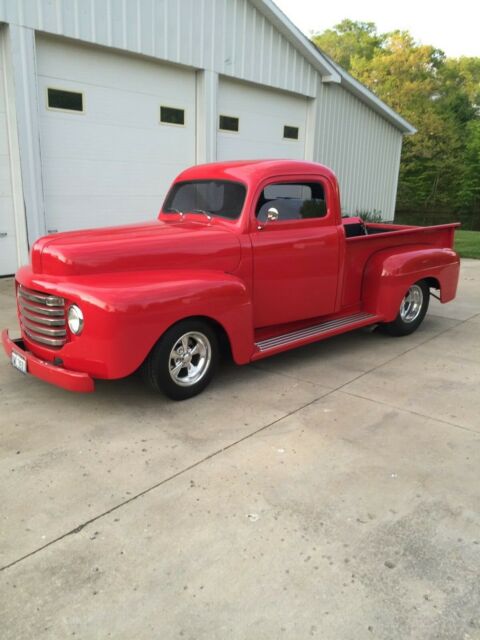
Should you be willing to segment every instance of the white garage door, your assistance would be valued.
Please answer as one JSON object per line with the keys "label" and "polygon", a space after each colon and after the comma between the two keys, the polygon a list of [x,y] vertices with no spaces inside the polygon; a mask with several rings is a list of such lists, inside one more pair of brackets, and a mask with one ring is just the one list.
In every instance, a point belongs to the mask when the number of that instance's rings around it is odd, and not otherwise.
{"label": "white garage door", "polygon": [[249,85],[222,78],[219,85],[219,114],[217,145],[217,155],[220,160],[237,159],[280,158],[305,159],[305,137],[307,98],[299,97],[269,89]]}
{"label": "white garage door", "polygon": [[11,179],[7,124],[4,85],[4,65],[2,55],[2,47],[1,39],[4,35],[0,28],[0,276],[6,275],[14,273],[17,267],[17,262],[16,241]]}
{"label": "white garage door", "polygon": [[47,228],[49,232],[132,222],[153,218],[158,211],[172,178],[182,169],[195,163],[195,72],[96,48],[82,46],[40,36],[37,40],[37,59],[41,141]]}

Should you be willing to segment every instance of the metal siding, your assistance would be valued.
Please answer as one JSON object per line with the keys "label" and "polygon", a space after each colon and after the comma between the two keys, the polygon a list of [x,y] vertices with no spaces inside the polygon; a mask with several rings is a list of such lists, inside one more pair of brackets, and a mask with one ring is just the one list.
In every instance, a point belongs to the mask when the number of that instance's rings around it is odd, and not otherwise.
{"label": "metal siding", "polygon": [[6,101],[7,97],[6,84],[6,64],[4,58],[4,51],[3,40],[6,35],[6,31],[0,24],[0,276],[14,272],[17,268],[16,237],[11,169],[11,161],[8,131],[8,119]]}
{"label": "metal siding", "polygon": [[[119,56],[115,51],[83,46],[79,43],[46,36],[37,36],[37,58],[40,130],[47,231],[92,227],[125,223],[154,218],[172,180],[184,167],[196,163],[196,75],[195,71],[132,56]],[[48,86],[84,91],[84,113],[68,113],[47,108],[45,97]],[[185,124],[180,126],[159,123],[159,111],[162,104],[185,109]]]}
{"label": "metal siding", "polygon": [[[281,158],[304,159],[308,100],[307,98],[244,83],[220,76],[218,95],[218,113],[239,117],[239,132],[217,131],[217,156],[219,160],[262,158]],[[287,140],[283,138],[283,125],[299,126],[299,140]]]}
{"label": "metal siding", "polygon": [[402,134],[387,121],[339,85],[317,82],[320,74],[290,40],[248,0],[68,0],[0,0],[0,20],[46,32],[148,56],[291,92],[317,99],[317,124],[315,134],[315,159],[333,167],[340,179],[344,211],[351,213],[363,209],[380,209],[387,218],[393,216]]}
{"label": "metal siding", "polygon": [[402,135],[398,130],[338,85],[326,85],[319,84],[317,112],[318,143],[316,146],[315,159],[333,168],[339,179],[342,197],[342,209],[345,214],[354,214],[358,211],[367,211],[379,210],[385,219],[393,219]]}
{"label": "metal siding", "polygon": [[99,2],[91,0],[4,0],[0,4],[0,21],[10,22],[40,31],[134,52],[193,67],[210,69],[222,74],[314,97],[312,77],[317,72],[281,33],[272,27],[265,17],[247,0],[135,0],[106,0]]}

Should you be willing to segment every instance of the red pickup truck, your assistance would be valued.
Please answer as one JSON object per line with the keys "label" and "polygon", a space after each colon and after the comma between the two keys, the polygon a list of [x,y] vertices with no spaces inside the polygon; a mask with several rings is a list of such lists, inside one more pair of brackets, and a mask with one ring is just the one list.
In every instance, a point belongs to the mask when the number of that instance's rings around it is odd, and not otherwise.
{"label": "red pickup truck", "polygon": [[227,349],[237,364],[244,364],[292,348],[375,323],[392,336],[409,335],[420,325],[428,308],[430,289],[439,290],[442,303],[455,297],[459,272],[459,258],[452,248],[456,224],[421,227],[363,223],[359,218],[341,219],[339,187],[334,173],[323,165],[299,161],[269,160],[214,163],[189,168],[176,177],[157,220],[141,224],[62,233],[38,239],[31,249],[31,265],[20,268],[15,277],[21,340],[12,340],[5,329],[1,335],[4,347],[15,368],[72,391],[93,391],[95,379],[122,378],[141,368],[149,385],[175,399],[185,399],[202,391],[213,377],[222,347]]}

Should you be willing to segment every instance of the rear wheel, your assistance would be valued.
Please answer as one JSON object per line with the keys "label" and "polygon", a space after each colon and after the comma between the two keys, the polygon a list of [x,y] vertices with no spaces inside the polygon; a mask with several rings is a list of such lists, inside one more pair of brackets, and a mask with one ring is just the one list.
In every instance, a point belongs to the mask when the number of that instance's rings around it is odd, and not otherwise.
{"label": "rear wheel", "polygon": [[398,314],[394,321],[389,323],[379,324],[379,330],[393,336],[403,336],[411,334],[419,327],[423,320],[428,309],[430,292],[427,284],[423,281],[418,281],[409,288],[401,302]]}
{"label": "rear wheel", "polygon": [[194,396],[203,391],[210,382],[215,372],[218,360],[218,342],[214,330],[205,322],[193,319],[180,322],[169,329],[161,338],[145,361],[143,369],[144,377],[148,385],[156,391],[161,391],[174,400],[183,400]]}

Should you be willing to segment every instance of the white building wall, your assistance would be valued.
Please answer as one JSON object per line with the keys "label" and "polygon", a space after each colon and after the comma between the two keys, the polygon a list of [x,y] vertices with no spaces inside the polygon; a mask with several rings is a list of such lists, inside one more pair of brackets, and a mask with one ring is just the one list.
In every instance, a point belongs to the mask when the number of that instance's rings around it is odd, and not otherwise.
{"label": "white building wall", "polygon": [[210,69],[219,73],[308,95],[314,96],[316,71],[294,47],[286,37],[276,30],[248,0],[0,0],[0,21],[8,22],[51,34],[55,34],[136,53],[201,69]]}
{"label": "white building wall", "polygon": [[276,89],[306,99],[305,158],[331,166],[338,175],[342,191],[343,212],[348,213],[364,210],[378,210],[388,219],[393,217],[402,138],[402,132],[407,130],[391,110],[384,109],[377,99],[363,95],[361,86],[352,89],[356,95],[342,87],[350,85],[330,61],[321,59],[307,39],[287,25],[281,13],[270,0],[0,0],[0,22],[8,23],[6,43],[6,76],[10,85],[9,140],[16,146],[16,155],[10,157],[11,176],[19,261],[25,261],[27,245],[22,227],[27,222],[30,243],[45,230],[44,169],[41,156],[39,129],[39,106],[37,100],[37,62],[36,41],[44,34],[56,35],[88,45],[107,47],[118,56],[133,55],[140,61],[144,57],[181,65],[196,72],[196,162],[211,161],[218,157],[217,130],[219,87],[224,78],[237,79],[257,86]]}
{"label": "white building wall", "polygon": [[3,42],[7,31],[0,26],[0,273],[8,273],[16,264],[16,237],[14,219],[13,195],[11,173],[11,162],[8,130],[6,78],[6,68]]}
{"label": "white building wall", "polygon": [[339,179],[343,213],[353,215],[361,211],[379,211],[385,220],[392,220],[394,215],[400,157],[403,135],[398,130],[340,86],[320,84],[317,102],[317,127],[315,147],[315,160],[332,168]]}
{"label": "white building wall", "polygon": [[18,265],[27,260],[28,254],[27,232],[24,200],[20,164],[19,142],[17,132],[16,104],[15,87],[11,71],[12,67],[10,33],[5,25],[0,24],[0,275],[12,273]]}

